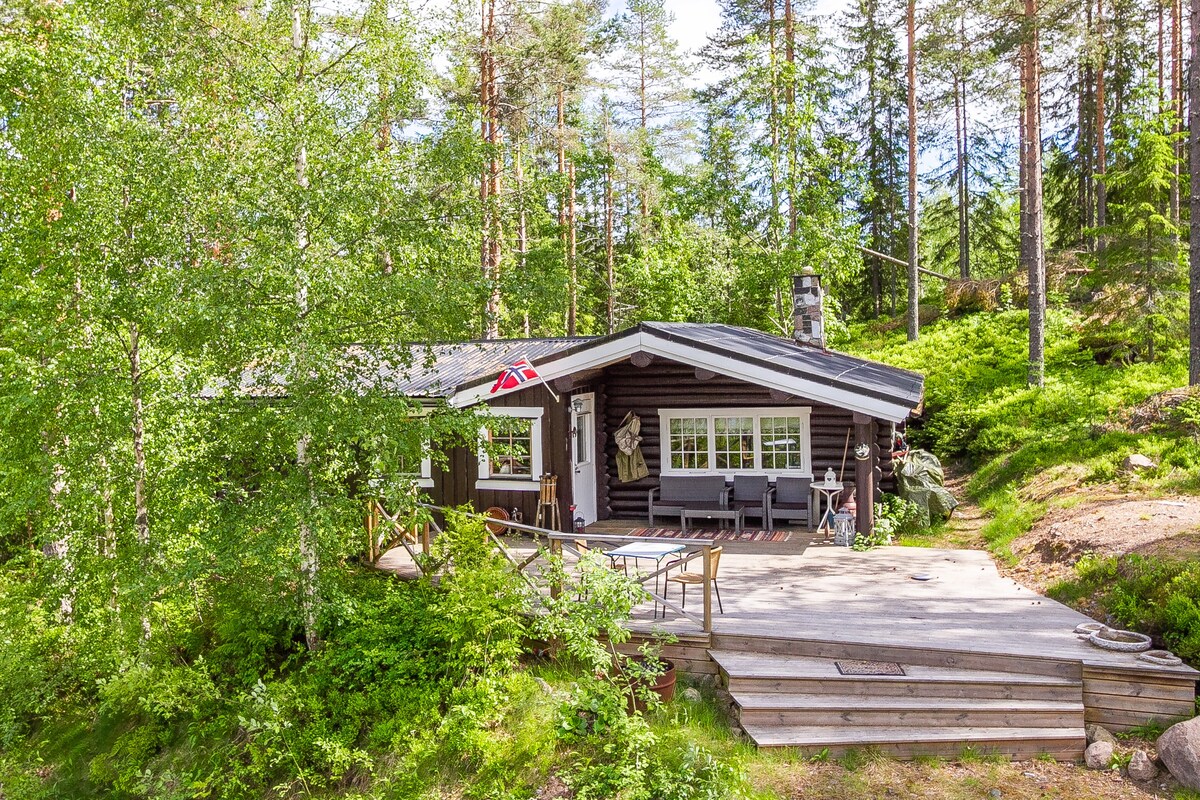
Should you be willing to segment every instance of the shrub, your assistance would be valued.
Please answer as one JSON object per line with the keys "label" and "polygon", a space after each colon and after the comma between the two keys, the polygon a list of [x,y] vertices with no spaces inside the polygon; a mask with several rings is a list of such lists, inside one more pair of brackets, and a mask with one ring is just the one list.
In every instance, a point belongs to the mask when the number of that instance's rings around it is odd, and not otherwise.
{"label": "shrub", "polygon": [[1186,661],[1200,660],[1200,562],[1129,554],[1121,557],[1086,555],[1076,565],[1077,578],[1051,587],[1050,596],[1067,602],[1089,596],[1099,603],[1113,624],[1140,631],[1160,639],[1169,648]]}

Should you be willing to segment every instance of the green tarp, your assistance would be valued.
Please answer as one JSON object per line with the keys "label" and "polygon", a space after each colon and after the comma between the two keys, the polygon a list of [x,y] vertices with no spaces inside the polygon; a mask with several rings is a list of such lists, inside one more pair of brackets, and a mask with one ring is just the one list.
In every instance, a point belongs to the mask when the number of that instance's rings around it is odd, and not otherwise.
{"label": "green tarp", "polygon": [[927,527],[931,522],[948,519],[958,502],[944,487],[944,472],[938,459],[930,451],[912,450],[894,462],[894,471],[899,495],[903,498],[915,502],[921,510],[922,524]]}

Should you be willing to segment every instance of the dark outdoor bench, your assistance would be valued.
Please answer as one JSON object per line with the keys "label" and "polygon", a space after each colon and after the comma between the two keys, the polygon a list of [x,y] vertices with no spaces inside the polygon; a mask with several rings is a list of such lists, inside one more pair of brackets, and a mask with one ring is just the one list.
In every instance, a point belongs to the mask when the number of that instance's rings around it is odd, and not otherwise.
{"label": "dark outdoor bench", "polygon": [[648,506],[649,526],[654,527],[656,514],[677,517],[685,510],[722,510],[728,508],[729,489],[723,475],[687,475],[683,476],[661,476],[659,486],[648,491]]}

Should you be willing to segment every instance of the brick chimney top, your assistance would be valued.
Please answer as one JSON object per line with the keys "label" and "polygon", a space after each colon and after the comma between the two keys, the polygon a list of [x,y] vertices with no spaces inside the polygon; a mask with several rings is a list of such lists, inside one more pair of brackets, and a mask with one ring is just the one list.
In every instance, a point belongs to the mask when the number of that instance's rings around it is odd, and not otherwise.
{"label": "brick chimney top", "polygon": [[811,267],[805,267],[802,274],[793,276],[793,304],[794,338],[800,343],[825,349],[826,343],[823,315],[823,292],[820,275],[815,273]]}

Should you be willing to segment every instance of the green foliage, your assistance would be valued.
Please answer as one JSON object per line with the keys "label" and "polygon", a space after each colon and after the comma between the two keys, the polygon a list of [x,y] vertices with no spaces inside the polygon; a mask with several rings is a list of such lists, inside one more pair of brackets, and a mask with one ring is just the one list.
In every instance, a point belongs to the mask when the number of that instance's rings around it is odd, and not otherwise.
{"label": "green foliage", "polygon": [[888,543],[895,537],[919,532],[921,515],[919,506],[914,502],[885,492],[879,502],[875,504],[875,537],[879,544]]}
{"label": "green foliage", "polygon": [[1076,565],[1077,577],[1050,588],[1050,596],[1067,602],[1086,595],[1098,603],[1115,624],[1147,633],[1161,639],[1169,648],[1186,661],[1200,660],[1200,562],[1129,554],[1119,557],[1083,556]]}

